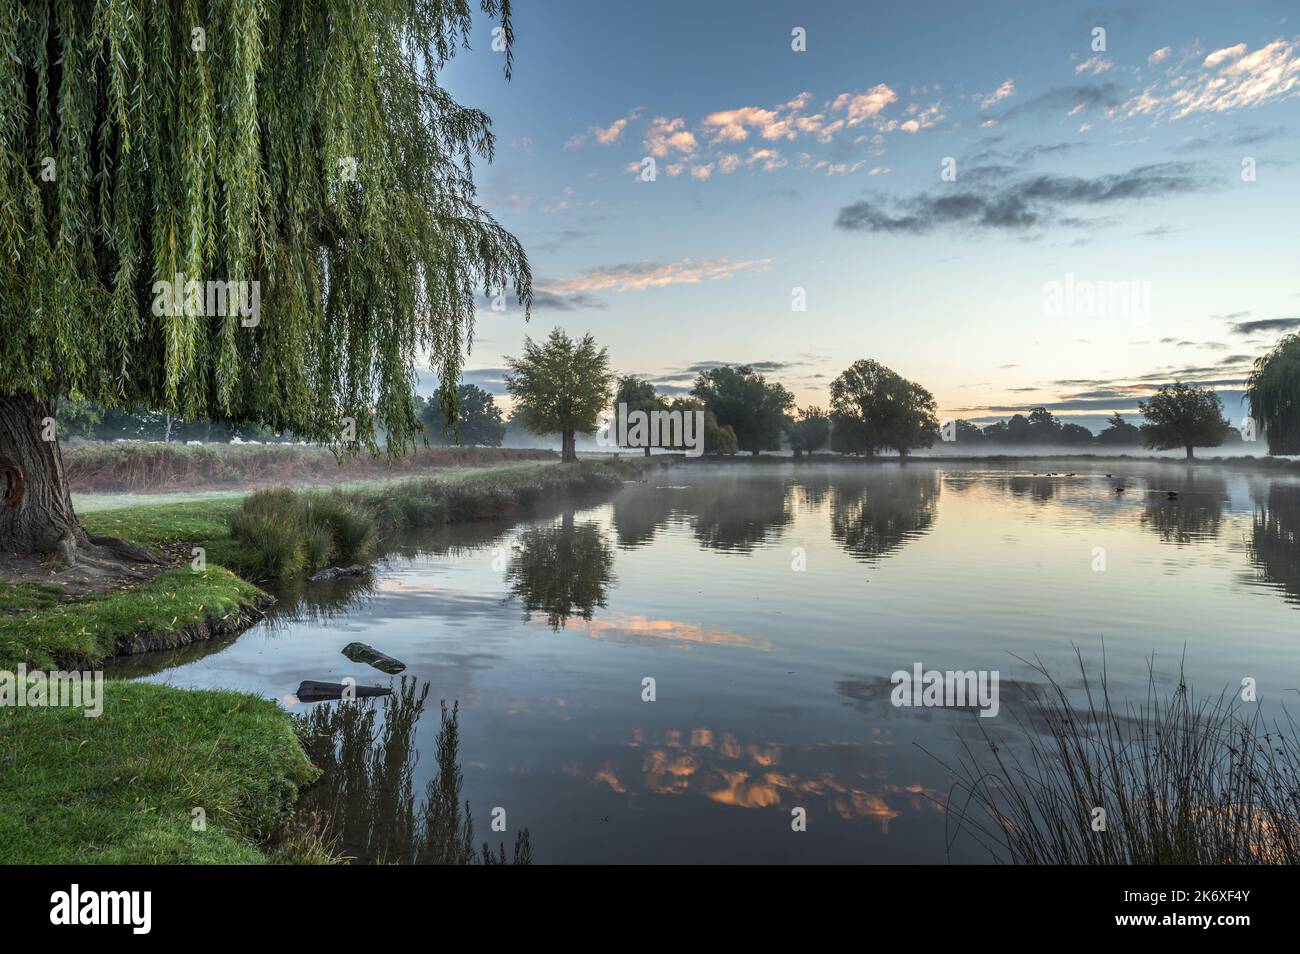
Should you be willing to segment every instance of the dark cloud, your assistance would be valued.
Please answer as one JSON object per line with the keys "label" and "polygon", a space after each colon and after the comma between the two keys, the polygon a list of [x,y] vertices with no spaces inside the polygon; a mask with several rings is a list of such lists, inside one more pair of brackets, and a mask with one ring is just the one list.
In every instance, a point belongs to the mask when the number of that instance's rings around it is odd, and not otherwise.
{"label": "dark cloud", "polygon": [[1187,139],[1177,147],[1179,152],[1195,152],[1223,148],[1255,145],[1275,139],[1285,134],[1286,128],[1281,126],[1271,127],[1243,126],[1217,137],[1197,137]]}
{"label": "dark cloud", "polygon": [[1140,166],[1123,173],[1087,177],[1040,174],[999,186],[993,169],[1001,172],[1004,167],[981,167],[975,171],[973,187],[964,180],[958,190],[919,194],[900,201],[892,212],[882,200],[861,200],[840,209],[835,225],[846,230],[878,233],[923,234],[948,225],[963,228],[1023,231],[1051,224],[1074,227],[1095,224],[1095,220],[1082,219],[1061,214],[1067,206],[1103,207],[1115,204],[1159,198],[1206,189],[1213,183],[1192,164],[1171,162]]}
{"label": "dark cloud", "polygon": [[1004,122],[1023,115],[1050,113],[1067,113],[1080,108],[1087,110],[1117,107],[1123,102],[1124,95],[1118,84],[1111,82],[1097,83],[1055,88],[1007,109],[994,118]]}
{"label": "dark cloud", "polygon": [[1242,335],[1251,335],[1266,332],[1280,332],[1300,328],[1300,317],[1266,319],[1235,323],[1231,329],[1234,333]]}
{"label": "dark cloud", "polygon": [[[997,414],[1027,414],[1036,408],[1043,407],[1050,411],[1116,411],[1136,408],[1138,401],[1155,392],[1153,388],[1112,397],[1070,397],[1055,401],[1043,401],[1020,405],[997,405],[984,408],[974,408],[970,410],[985,410]],[[1231,412],[1240,402],[1244,392],[1238,389],[1217,391],[1226,412]],[[1220,382],[1190,382],[1213,388],[1223,385],[1240,387],[1241,381]],[[957,409],[958,413],[967,409]]]}
{"label": "dark cloud", "polygon": [[555,310],[570,311],[587,308],[604,308],[607,306],[593,295],[585,292],[579,292],[563,295],[540,289],[535,289],[533,293],[532,308],[536,310]]}

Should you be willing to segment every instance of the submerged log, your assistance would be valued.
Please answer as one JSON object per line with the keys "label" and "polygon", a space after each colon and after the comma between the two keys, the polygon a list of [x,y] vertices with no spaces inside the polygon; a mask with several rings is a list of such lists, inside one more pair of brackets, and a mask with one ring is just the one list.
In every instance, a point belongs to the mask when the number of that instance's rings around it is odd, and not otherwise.
{"label": "submerged log", "polygon": [[345,692],[352,698],[365,698],[392,694],[391,688],[372,686],[350,686],[340,683],[330,683],[314,681],[302,681],[295,694],[300,702],[314,702],[343,699]]}
{"label": "submerged log", "polygon": [[343,577],[354,577],[363,575],[367,568],[359,563],[345,567],[331,567],[315,573],[308,577],[308,582],[319,582],[331,580]]}
{"label": "submerged log", "polygon": [[397,674],[403,672],[406,667],[404,663],[375,649],[369,645],[359,642],[352,642],[343,648],[342,653],[354,662],[367,664],[388,674]]}

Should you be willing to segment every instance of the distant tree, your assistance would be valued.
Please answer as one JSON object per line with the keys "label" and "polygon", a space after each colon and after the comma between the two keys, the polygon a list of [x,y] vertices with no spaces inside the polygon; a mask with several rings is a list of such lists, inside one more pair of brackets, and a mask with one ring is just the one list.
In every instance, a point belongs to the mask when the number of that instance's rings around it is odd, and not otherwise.
{"label": "distant tree", "polygon": [[1039,407],[1033,409],[1027,419],[1031,430],[1030,443],[1048,445],[1060,443],[1062,425],[1047,408]]}
{"label": "distant tree", "polygon": [[1155,449],[1185,448],[1187,459],[1193,459],[1193,447],[1211,447],[1221,445],[1231,427],[1222,415],[1222,404],[1217,394],[1206,388],[1177,381],[1172,385],[1162,386],[1150,400],[1139,402],[1139,407],[1146,420],[1143,432],[1146,446]]}
{"label": "distant tree", "polygon": [[1006,444],[1010,443],[1008,422],[1004,421],[997,421],[985,426],[982,430],[983,439],[988,443],[999,444]]}
{"label": "distant tree", "polygon": [[705,407],[713,412],[720,426],[730,426],[735,433],[739,449],[757,456],[761,450],[778,450],[786,414],[794,402],[793,396],[781,384],[770,384],[748,366],[724,366],[703,372],[697,377],[691,393],[704,402]]}
{"label": "distant tree", "polygon": [[589,333],[575,342],[561,328],[556,328],[541,346],[526,337],[523,357],[505,359],[512,372],[506,375],[506,387],[516,403],[515,416],[534,434],[560,433],[563,461],[576,461],[575,434],[592,433],[597,429],[599,414],[609,405],[615,376],[610,369],[607,349],[598,347]]}
{"label": "distant tree", "polygon": [[[926,389],[872,360],[859,360],[839,375],[831,385],[831,409],[835,427],[842,432],[841,447],[863,446],[863,451],[845,450],[840,452],[864,452],[870,454],[881,448],[892,448],[905,458],[912,449],[931,446],[939,435],[935,399]],[[836,450],[834,434],[831,446]]]}
{"label": "distant tree", "polygon": [[981,428],[968,420],[959,419],[954,422],[954,442],[958,444],[978,444],[984,441],[985,435]]}
{"label": "distant tree", "polygon": [[787,434],[795,456],[800,456],[806,452],[810,454],[826,445],[830,437],[831,423],[829,416],[819,407],[811,406],[798,412],[798,416],[787,420]]}
{"label": "distant tree", "polygon": [[1125,422],[1120,414],[1116,411],[1107,421],[1108,426],[1097,435],[1096,441],[1099,445],[1110,446],[1139,446],[1144,442],[1141,428]]}
{"label": "distant tree", "polygon": [[1057,435],[1058,440],[1063,444],[1069,446],[1078,446],[1093,443],[1094,436],[1088,428],[1072,423],[1066,423],[1061,425]]}
{"label": "distant tree", "polygon": [[1300,454],[1300,333],[1288,335],[1281,339],[1270,353],[1257,359],[1247,383],[1246,395],[1250,403],[1252,417],[1266,435],[1270,454],[1277,455]]}
{"label": "distant tree", "polygon": [[457,388],[458,417],[454,425],[447,421],[441,403],[433,399],[426,402],[419,413],[430,443],[438,445],[452,443],[462,446],[501,446],[506,432],[506,424],[492,394],[475,384],[461,383]]}
{"label": "distant tree", "polygon": [[103,423],[103,409],[93,402],[64,397],[59,403],[59,425],[64,437],[76,437],[86,439],[94,438]]}
{"label": "distant tree", "polygon": [[[619,405],[626,405],[628,412],[640,411],[646,414],[667,409],[668,405],[666,398],[657,394],[653,385],[649,380],[632,375],[627,375],[618,379],[614,403],[616,410]],[[644,456],[650,456],[651,449],[648,442],[644,448]]]}
{"label": "distant tree", "polygon": [[[704,412],[704,453],[729,456],[738,453],[738,442],[733,428],[729,426],[719,425],[716,417],[699,399],[687,397],[674,398],[669,406],[668,410],[684,413]],[[685,449],[683,445],[674,445],[674,449]]]}

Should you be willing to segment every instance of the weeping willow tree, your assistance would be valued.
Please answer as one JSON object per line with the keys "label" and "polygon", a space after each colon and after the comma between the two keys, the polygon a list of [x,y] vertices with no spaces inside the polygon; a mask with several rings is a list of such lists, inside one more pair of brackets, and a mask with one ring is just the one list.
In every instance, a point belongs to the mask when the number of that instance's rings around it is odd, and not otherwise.
{"label": "weeping willow tree", "polygon": [[[261,424],[338,446],[376,450],[378,432],[400,453],[421,433],[413,393],[417,365],[427,361],[441,381],[440,403],[450,420],[480,290],[512,287],[527,308],[532,287],[524,250],[476,201],[472,161],[491,158],[494,142],[487,114],[458,104],[437,82],[441,67],[469,40],[472,0],[0,0],[0,550],[108,559],[115,541],[86,537],[72,511],[57,441],[57,399],[64,394],[116,408],[146,408],[179,416]],[[480,0],[507,76],[511,67],[510,0]]]}
{"label": "weeping willow tree", "polygon": [[1252,416],[1266,434],[1270,454],[1279,455],[1300,454],[1300,334],[1291,334],[1282,338],[1271,352],[1255,361],[1254,368],[1247,382],[1247,397],[1250,403]]}

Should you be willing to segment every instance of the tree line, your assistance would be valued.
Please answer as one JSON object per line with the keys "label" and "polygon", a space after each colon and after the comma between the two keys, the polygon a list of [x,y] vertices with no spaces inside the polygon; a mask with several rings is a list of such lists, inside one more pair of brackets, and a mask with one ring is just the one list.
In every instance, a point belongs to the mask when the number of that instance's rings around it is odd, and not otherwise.
{"label": "tree line", "polygon": [[635,375],[617,376],[610,368],[607,349],[597,347],[590,333],[575,341],[558,327],[540,344],[527,339],[522,357],[508,359],[507,387],[516,404],[515,418],[533,434],[561,433],[564,459],[575,459],[574,437],[595,432],[602,412],[611,404],[625,404],[629,410],[699,410],[705,414],[704,451],[711,454],[759,453],[780,450],[786,441],[796,457],[826,448],[837,454],[870,457],[889,450],[903,458],[942,439],[960,447],[1033,445],[1074,447],[1180,449],[1191,459],[1196,449],[1266,437],[1270,454],[1300,454],[1300,335],[1289,335],[1257,362],[1246,387],[1255,418],[1243,423],[1256,431],[1245,435],[1227,421],[1220,397],[1207,387],[1180,381],[1160,386],[1149,398],[1137,401],[1142,424],[1129,423],[1116,411],[1100,433],[1058,418],[1043,406],[984,426],[963,420],[939,423],[934,396],[921,385],[870,359],[857,360],[831,382],[829,410],[815,405],[797,409],[792,392],[746,365],[722,366],[700,372],[687,395],[669,400],[649,380]]}
{"label": "tree line", "polygon": [[[939,423],[934,397],[923,387],[869,358],[854,362],[831,382],[829,410],[813,405],[798,409],[789,390],[746,365],[722,366],[700,372],[687,395],[667,397],[643,376],[615,374],[607,353],[589,334],[575,340],[558,328],[540,343],[527,338],[521,357],[508,359],[507,388],[516,405],[508,418],[489,392],[475,384],[459,383],[450,408],[439,395],[415,398],[416,413],[428,444],[500,447],[511,432],[560,436],[563,459],[576,459],[576,435],[595,433],[607,408],[622,405],[631,411],[703,412],[705,452],[713,455],[756,454],[789,446],[796,458],[828,448],[836,454],[869,457],[889,450],[902,457],[943,440],[959,449],[1032,447],[1184,449],[1190,458],[1195,448],[1243,442],[1242,434],[1225,419],[1220,398],[1207,388],[1180,382],[1164,386],[1138,406],[1144,423],[1134,425],[1116,411],[1099,433],[1062,419],[1043,406],[983,426],[964,419]],[[63,400],[59,423],[64,436],[115,439],[277,442],[300,439],[259,424],[182,419],[160,412],[102,408],[88,400]],[[1291,408],[1300,404],[1286,386],[1300,366],[1300,336],[1292,335],[1260,363],[1250,384],[1271,445],[1291,446],[1298,438]]]}

